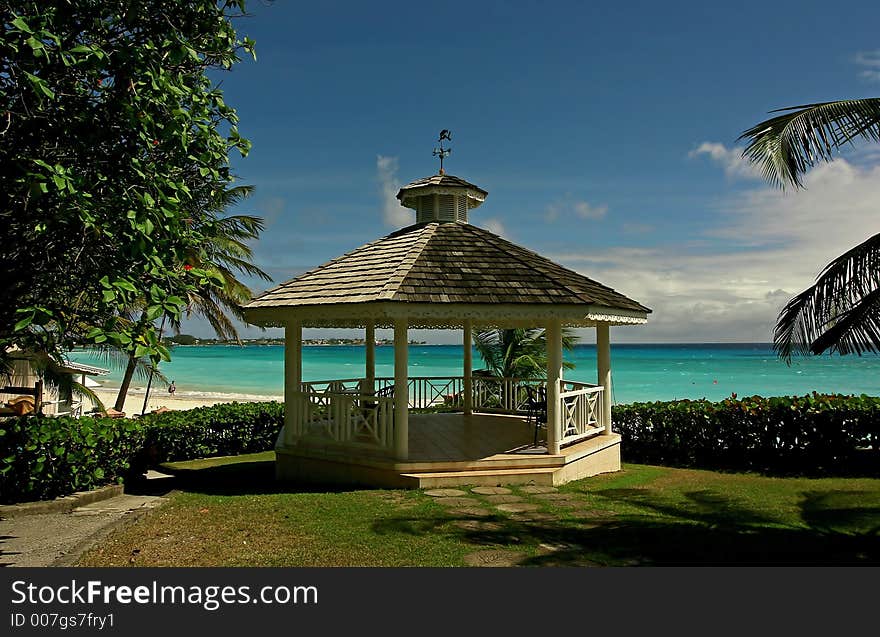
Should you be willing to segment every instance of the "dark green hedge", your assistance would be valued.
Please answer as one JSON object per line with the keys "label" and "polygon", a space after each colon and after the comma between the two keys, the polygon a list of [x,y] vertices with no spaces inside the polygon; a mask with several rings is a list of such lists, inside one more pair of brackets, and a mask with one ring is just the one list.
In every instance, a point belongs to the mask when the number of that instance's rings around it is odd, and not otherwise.
{"label": "dark green hedge", "polygon": [[624,461],[640,463],[713,469],[755,471],[767,473],[814,475],[846,475],[878,472],[876,446],[880,439],[880,398],[865,396],[820,395],[815,394],[799,397],[753,397],[712,402],[706,400],[640,403],[618,406],[613,409],[613,428],[623,437],[622,452]]}
{"label": "dark green hedge", "polygon": [[276,402],[254,402],[250,403],[229,403],[183,411],[171,411],[145,417],[140,421],[146,425],[147,431],[145,448],[149,454],[149,463],[157,463],[214,456],[224,456],[272,450],[283,422],[283,404]]}
{"label": "dark green hedge", "polygon": [[0,420],[0,504],[51,498],[121,480],[142,473],[147,466],[170,460],[181,460],[220,455],[234,455],[272,449],[283,421],[283,405],[276,402],[232,403],[185,411],[171,411],[138,419],[24,417]]}
{"label": "dark green hedge", "polygon": [[136,420],[83,417],[79,419],[67,418],[19,417],[0,421],[0,503],[6,503],[45,499],[89,489],[122,479],[130,469],[132,459],[142,451],[146,432]]}

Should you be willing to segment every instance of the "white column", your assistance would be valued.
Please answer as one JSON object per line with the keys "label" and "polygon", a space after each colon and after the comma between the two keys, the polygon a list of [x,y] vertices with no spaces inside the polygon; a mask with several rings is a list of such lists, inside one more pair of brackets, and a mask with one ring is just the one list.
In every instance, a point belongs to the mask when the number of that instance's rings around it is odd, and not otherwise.
{"label": "white column", "polygon": [[362,393],[375,394],[375,323],[371,321],[366,324],[365,337],[365,386],[361,390]]}
{"label": "white column", "polygon": [[597,341],[597,383],[603,387],[602,398],[603,403],[602,412],[602,425],[604,426],[606,434],[612,434],[611,405],[612,391],[610,347],[610,330],[608,324],[598,324],[596,327]]}
{"label": "white column", "polygon": [[285,378],[284,387],[285,408],[284,415],[284,439],[285,445],[290,446],[301,433],[298,413],[302,409],[298,399],[301,393],[302,371],[302,321],[292,321],[285,324],[284,374]]}
{"label": "white column", "polygon": [[407,320],[394,320],[394,354],[395,372],[394,395],[394,446],[396,459],[406,460],[408,456],[408,327]]}
{"label": "white column", "polygon": [[473,394],[472,371],[472,323],[470,319],[464,320],[463,331],[463,381],[464,403],[463,407],[465,416],[473,414]]}
{"label": "white column", "polygon": [[560,398],[561,383],[563,374],[562,341],[561,323],[557,320],[548,322],[546,330],[547,364],[547,446],[549,454],[558,454],[560,450],[561,419]]}

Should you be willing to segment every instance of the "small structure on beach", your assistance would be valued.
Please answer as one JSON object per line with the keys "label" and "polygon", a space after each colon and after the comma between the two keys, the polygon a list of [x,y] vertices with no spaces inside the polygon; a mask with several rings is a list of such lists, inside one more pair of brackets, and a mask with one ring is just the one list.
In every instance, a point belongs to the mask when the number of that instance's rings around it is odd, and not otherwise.
{"label": "small structure on beach", "polygon": [[48,416],[80,416],[83,412],[83,397],[72,386],[74,381],[84,387],[98,385],[89,377],[107,375],[111,370],[67,360],[60,364],[52,362],[47,363],[54,376],[59,378],[63,375],[70,376],[69,382],[54,384],[46,384],[36,362],[36,356],[25,352],[15,351],[11,356],[13,363],[9,376],[3,378],[0,387],[0,416],[23,415],[36,412]]}
{"label": "small structure on beach", "polygon": [[[611,430],[611,368],[609,326],[645,324],[650,309],[612,289],[468,222],[470,213],[487,199],[487,190],[444,172],[405,184],[396,195],[402,206],[415,210],[417,222],[332,260],[253,299],[245,308],[247,320],[257,325],[285,327],[285,420],[276,448],[278,477],[298,480],[351,482],[379,486],[423,487],[460,484],[530,483],[551,485],[620,468],[620,436]],[[494,378],[472,374],[472,336],[474,329],[545,328],[548,359],[546,378]],[[302,382],[302,328],[365,328],[365,365],[363,377]],[[463,371],[457,377],[416,377],[408,375],[408,329],[460,329],[463,333]],[[562,327],[595,327],[597,338],[597,384],[589,384],[563,379]],[[394,378],[375,377],[375,328],[394,328]],[[546,429],[544,444],[534,445],[533,431],[527,387],[546,392]],[[442,404],[457,413],[417,413]]]}

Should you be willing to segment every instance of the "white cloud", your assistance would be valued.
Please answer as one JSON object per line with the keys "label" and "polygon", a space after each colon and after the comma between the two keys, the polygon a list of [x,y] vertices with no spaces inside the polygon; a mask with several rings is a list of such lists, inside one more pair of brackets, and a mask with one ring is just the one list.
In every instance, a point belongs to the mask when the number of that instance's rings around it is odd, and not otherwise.
{"label": "white cloud", "polygon": [[608,206],[604,204],[591,204],[584,200],[572,200],[569,196],[566,199],[549,204],[544,211],[544,217],[546,221],[553,222],[570,212],[583,219],[589,219],[596,220],[603,219],[607,214],[608,210]]}
{"label": "white cloud", "polygon": [[728,177],[761,178],[760,171],[741,156],[741,150],[733,148],[728,148],[721,143],[713,142],[703,142],[696,148],[688,153],[688,157],[693,158],[703,155],[707,155],[713,160],[723,166],[725,173]]}
{"label": "white cloud", "polygon": [[506,230],[503,224],[499,219],[495,218],[488,218],[483,220],[479,225],[485,229],[497,235],[502,236],[506,235]]}
{"label": "white cloud", "polygon": [[398,161],[397,157],[390,157],[378,155],[376,161],[377,174],[382,202],[382,211],[383,219],[386,225],[399,228],[413,223],[413,212],[401,206],[396,196],[401,184],[397,179]]}
{"label": "white cloud", "polygon": [[880,81],[880,50],[874,50],[872,51],[865,51],[857,53],[854,59],[855,63],[862,68],[859,75],[863,78],[870,81]]}
{"label": "white cloud", "polygon": [[574,212],[580,217],[586,219],[601,219],[605,217],[609,206],[602,204],[594,206],[585,201],[577,201],[574,205]]}
{"label": "white cloud", "polygon": [[[725,199],[710,213],[719,216],[713,231],[690,235],[685,228],[679,240],[660,247],[638,248],[610,248],[581,253],[559,254],[552,258],[606,284],[654,309],[646,327],[616,330],[620,340],[661,341],[769,341],[779,311],[792,295],[807,287],[830,260],[880,230],[880,166],[857,166],[842,159],[815,167],[805,177],[806,190],[784,192],[762,185]],[[734,152],[722,147],[722,158]]]}

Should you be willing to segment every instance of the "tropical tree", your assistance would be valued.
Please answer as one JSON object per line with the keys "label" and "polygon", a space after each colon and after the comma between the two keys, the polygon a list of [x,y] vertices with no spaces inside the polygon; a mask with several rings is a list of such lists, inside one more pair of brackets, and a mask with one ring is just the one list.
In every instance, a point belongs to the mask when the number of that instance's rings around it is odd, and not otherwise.
{"label": "tropical tree", "polygon": [[[253,42],[237,37],[232,21],[244,14],[244,0],[155,0],[146,4],[124,0],[0,0],[0,15],[5,29],[0,37],[0,245],[0,362],[13,349],[44,352],[59,362],[65,351],[78,342],[127,348],[156,361],[169,355],[157,335],[156,319],[163,315],[178,319],[196,287],[224,285],[215,272],[181,268],[181,257],[204,243],[199,224],[191,217],[199,202],[212,199],[230,185],[229,152],[247,153],[250,144],[238,135],[236,111],[226,104],[213,74],[237,63],[241,51],[253,52]],[[135,321],[124,321],[124,310],[142,301],[145,311]]]}
{"label": "tropical tree", "polygon": [[[547,362],[545,329],[541,328],[519,328],[515,329],[491,329],[478,332],[474,340],[475,346],[491,375],[501,378],[542,378],[546,376]],[[570,330],[563,330],[563,350],[572,351],[578,340]],[[574,364],[566,361],[562,364],[568,369],[574,368]]]}
{"label": "tropical tree", "polygon": [[[263,218],[250,215],[228,215],[226,211],[252,194],[253,186],[236,186],[223,191],[207,204],[208,211],[196,211],[194,225],[203,238],[202,243],[187,250],[182,257],[182,269],[187,270],[197,269],[207,274],[210,279],[222,281],[220,285],[201,285],[192,287],[187,299],[186,314],[199,316],[207,320],[219,338],[238,340],[238,334],[234,319],[244,321],[242,306],[253,296],[250,288],[238,278],[239,274],[270,281],[271,277],[252,262],[253,252],[248,242],[258,239],[264,225]],[[114,408],[122,411],[133,376],[140,365],[142,369],[147,367],[147,361],[136,355],[136,351],[129,348],[127,362]],[[179,333],[180,320],[170,316],[170,327]],[[155,374],[156,364],[149,368],[149,375]],[[167,318],[163,317],[160,334]]]}
{"label": "tropical tree", "polygon": [[[264,220],[260,217],[245,214],[228,215],[227,210],[238,205],[253,193],[253,186],[243,185],[223,190],[209,206],[210,213],[199,222],[197,229],[205,239],[199,249],[190,249],[184,256],[184,267],[202,270],[213,278],[222,280],[222,286],[200,286],[190,290],[186,311],[190,315],[195,314],[207,320],[219,338],[237,340],[239,336],[232,318],[245,322],[242,306],[252,298],[252,291],[247,285],[238,279],[239,275],[270,281],[272,277],[253,263],[253,251],[248,242],[257,240],[264,227]],[[180,321],[172,318],[172,327],[179,333]]]}
{"label": "tropical tree", "polygon": [[[844,354],[880,351],[880,234],[876,234],[833,260],[821,272],[811,286],[790,300],[778,316],[774,334],[774,348],[781,357],[790,362],[793,354],[820,354],[827,351]],[[816,164],[833,160],[835,151],[859,138],[880,143],[880,97],[811,104],[772,111],[780,114],[756,125],[742,134],[740,140],[749,140],[742,155],[758,167],[767,181],[782,188],[789,186],[803,188],[802,176]]]}

